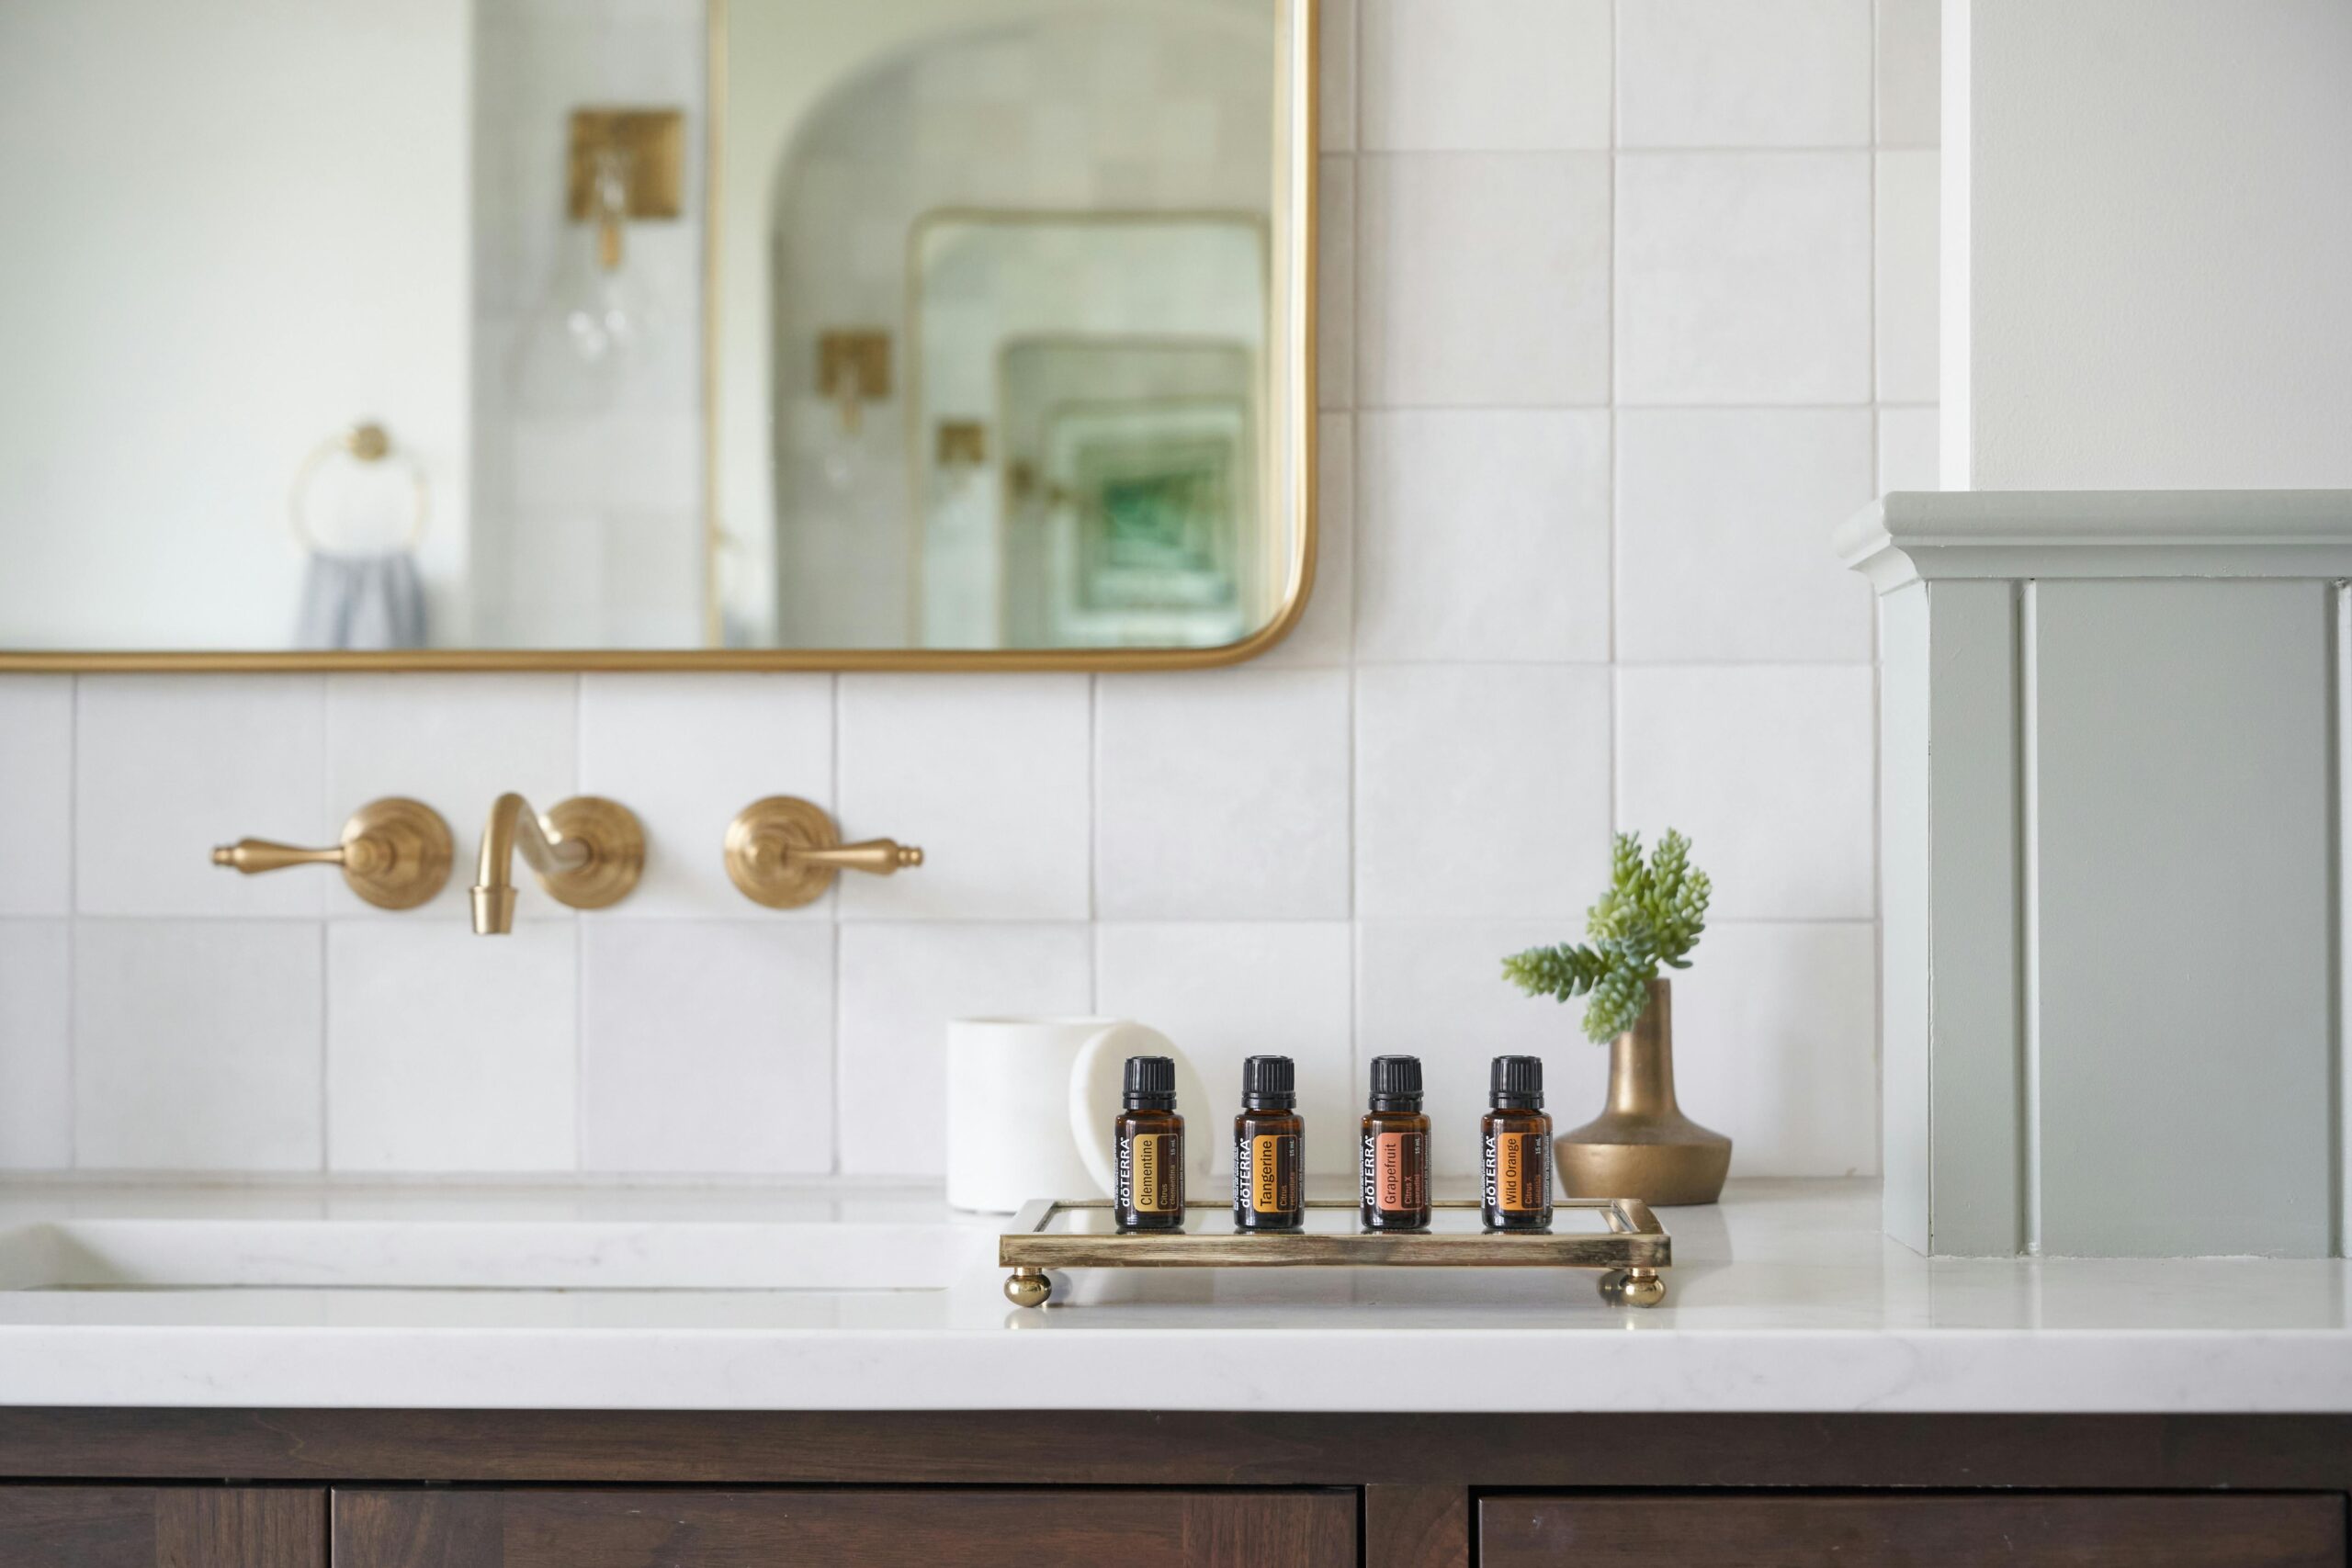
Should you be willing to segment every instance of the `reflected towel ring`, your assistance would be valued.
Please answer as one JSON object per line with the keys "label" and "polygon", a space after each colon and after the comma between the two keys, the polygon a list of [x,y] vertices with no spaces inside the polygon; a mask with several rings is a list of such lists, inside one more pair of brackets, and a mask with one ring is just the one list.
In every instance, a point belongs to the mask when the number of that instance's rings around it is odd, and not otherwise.
{"label": "reflected towel ring", "polygon": [[307,551],[319,554],[322,547],[305,517],[305,501],[309,488],[324,463],[340,454],[364,464],[374,464],[395,457],[408,468],[413,494],[413,513],[401,548],[413,550],[424,538],[430,516],[429,489],[424,466],[406,452],[395,452],[387,430],[380,424],[362,422],[323,440],[304,457],[295,475],[289,491],[289,524],[295,540]]}

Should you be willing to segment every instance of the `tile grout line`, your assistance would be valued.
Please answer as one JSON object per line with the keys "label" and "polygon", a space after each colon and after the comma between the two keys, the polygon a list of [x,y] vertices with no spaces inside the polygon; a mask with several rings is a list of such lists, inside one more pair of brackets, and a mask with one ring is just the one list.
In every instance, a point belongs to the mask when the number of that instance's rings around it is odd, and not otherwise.
{"label": "tile grout line", "polygon": [[81,967],[79,909],[81,864],[79,852],[80,751],[84,677],[69,676],[68,695],[66,821],[67,870],[65,996],[66,1104],[65,1165],[68,1169],[79,1168],[80,1028],[78,978]]}
{"label": "tile grout line", "polygon": [[[318,1077],[317,1100],[319,1122],[317,1136],[317,1168],[322,1177],[330,1169],[332,1110],[330,1070],[331,988],[332,983],[328,919],[333,906],[330,893],[322,887],[317,920],[318,992],[315,1058]],[[321,675],[315,686],[318,705],[317,800],[322,838],[336,818],[327,795],[331,740],[328,729],[332,706],[328,699],[330,678]]]}
{"label": "tile grout line", "polygon": [[1102,675],[1091,672],[1087,676],[1086,812],[1087,847],[1087,922],[1094,937],[1088,944],[1088,1007],[1090,1014],[1099,1014],[1101,989],[1100,932],[1101,929],[1100,871],[1100,773]]}
{"label": "tile grout line", "polygon": [[1359,876],[1361,671],[1359,658],[1363,580],[1364,506],[1363,352],[1365,292],[1362,279],[1364,242],[1364,42],[1368,6],[1358,6],[1353,19],[1350,71],[1351,137],[1350,183],[1354,195],[1349,215],[1351,345],[1345,427],[1347,432],[1347,492],[1350,502],[1350,577],[1346,650],[1348,719],[1348,949],[1347,1040],[1351,1091],[1364,1081],[1362,1009],[1360,1005],[1362,921]]}
{"label": "tile grout line", "polygon": [[[572,1043],[574,1066],[572,1167],[575,1173],[587,1169],[589,1082],[585,1045],[588,1023],[587,964],[585,928],[588,913],[584,910],[571,921],[574,1010]],[[575,674],[572,679],[572,735],[571,794],[582,793],[584,771],[586,721],[586,675]]]}
{"label": "tile grout line", "polygon": [[[846,1130],[845,1094],[846,1062],[844,1035],[845,995],[844,925],[837,877],[836,886],[828,892],[827,910],[832,936],[831,953],[831,1073],[830,1109],[831,1126],[831,1152],[828,1171],[836,1176],[843,1174]],[[843,676],[837,671],[826,675],[829,706],[831,805],[838,821],[843,810]]]}
{"label": "tile grout line", "polygon": [[1623,433],[1623,355],[1620,301],[1623,276],[1621,224],[1623,164],[1620,155],[1623,103],[1622,43],[1623,0],[1613,0],[1609,8],[1609,177],[1608,369],[1606,383],[1609,388],[1607,469],[1609,576],[1608,673],[1605,696],[1608,744],[1606,836],[1613,852],[1613,835],[1623,828],[1622,776],[1624,750],[1620,635],[1623,607],[1620,485],[1623,474],[1617,447]]}
{"label": "tile grout line", "polygon": [[[1870,623],[1871,663],[1871,869],[1873,939],[1871,1050],[1878,1113],[1874,1133],[1876,1167],[1883,1179],[1885,1168],[1884,1062],[1884,953],[1883,750],[1882,644],[1878,606],[1874,593]],[[1884,495],[1883,384],[1880,373],[1880,320],[1879,275],[1883,261],[1878,207],[1884,114],[1880,5],[1874,0],[1868,6],[1869,42],[1866,68],[1869,77],[1871,153],[1868,213],[1871,267],[1868,280],[1870,367],[1872,405],[1869,420],[1874,496]]]}

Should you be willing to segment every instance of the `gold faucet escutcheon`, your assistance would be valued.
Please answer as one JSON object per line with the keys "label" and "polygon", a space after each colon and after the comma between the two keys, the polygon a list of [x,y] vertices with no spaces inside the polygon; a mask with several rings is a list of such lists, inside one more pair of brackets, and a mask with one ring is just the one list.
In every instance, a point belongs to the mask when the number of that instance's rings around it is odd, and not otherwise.
{"label": "gold faucet escutcheon", "polygon": [[492,806],[480,844],[476,884],[470,891],[474,931],[482,936],[512,933],[516,898],[512,863],[518,851],[544,889],[560,902],[575,908],[601,908],[618,903],[633,890],[644,868],[645,840],[639,821],[627,807],[603,797],[581,796],[560,801],[544,816],[537,812],[520,793],[503,794]]}

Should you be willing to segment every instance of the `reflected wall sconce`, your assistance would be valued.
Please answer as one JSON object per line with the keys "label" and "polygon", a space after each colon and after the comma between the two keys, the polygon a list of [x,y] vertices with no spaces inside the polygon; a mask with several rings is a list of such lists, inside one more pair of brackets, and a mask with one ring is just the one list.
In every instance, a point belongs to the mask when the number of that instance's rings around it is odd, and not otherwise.
{"label": "reflected wall sconce", "polygon": [[886,330],[828,330],[819,339],[819,391],[840,409],[843,434],[854,436],[860,431],[864,404],[887,400],[892,394],[891,364],[892,338]]}
{"label": "reflected wall sconce", "polygon": [[987,428],[978,421],[942,421],[936,429],[936,464],[942,470],[975,469],[984,466],[987,460]]}
{"label": "reflected wall sconce", "polygon": [[600,259],[607,270],[616,269],[621,260],[621,226],[625,221],[675,220],[683,215],[684,112],[673,108],[581,108],[571,116],[567,178],[567,212],[572,222],[596,222],[600,231]]}

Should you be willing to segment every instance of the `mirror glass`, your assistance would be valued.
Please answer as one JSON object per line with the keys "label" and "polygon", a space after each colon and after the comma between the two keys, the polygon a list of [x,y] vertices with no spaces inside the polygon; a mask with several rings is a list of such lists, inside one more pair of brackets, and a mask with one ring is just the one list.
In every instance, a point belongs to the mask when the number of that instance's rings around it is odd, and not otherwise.
{"label": "mirror glass", "polygon": [[0,662],[170,662],[173,656],[286,656],[290,662],[667,663],[683,652],[775,664],[1187,654],[1259,645],[1295,613],[1311,561],[1308,0],[4,0],[0,11]]}

